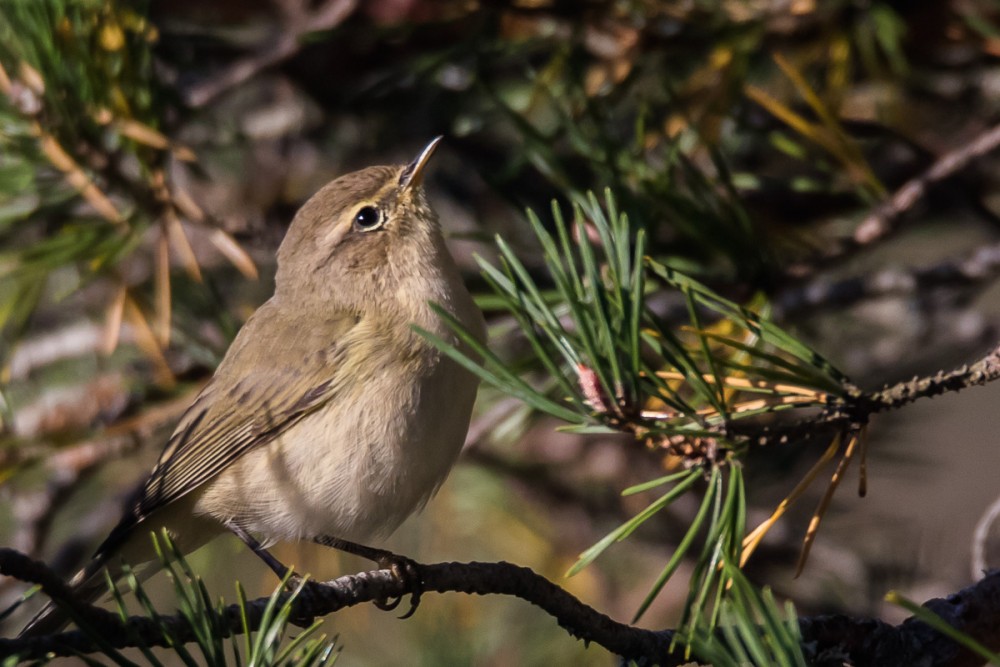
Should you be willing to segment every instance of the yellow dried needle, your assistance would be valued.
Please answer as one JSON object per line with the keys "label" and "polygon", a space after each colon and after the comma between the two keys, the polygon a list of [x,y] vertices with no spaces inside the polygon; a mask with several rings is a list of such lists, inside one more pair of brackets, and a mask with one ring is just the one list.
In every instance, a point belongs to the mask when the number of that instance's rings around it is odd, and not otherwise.
{"label": "yellow dried needle", "polygon": [[781,501],[770,517],[764,521],[743,539],[743,549],[740,561],[740,567],[743,567],[772,527],[783,515],[804,493],[816,478],[824,466],[834,457],[840,446],[841,437],[838,433],[819,459],[798,483],[787,497]]}

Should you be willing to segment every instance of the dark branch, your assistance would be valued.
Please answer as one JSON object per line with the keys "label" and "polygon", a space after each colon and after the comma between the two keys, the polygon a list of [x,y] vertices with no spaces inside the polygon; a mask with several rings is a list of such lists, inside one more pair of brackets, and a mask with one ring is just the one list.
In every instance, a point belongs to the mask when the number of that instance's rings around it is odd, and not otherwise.
{"label": "dark branch", "polygon": [[[662,665],[684,664],[682,657],[671,657],[668,651],[672,633],[646,630],[619,623],[589,607],[561,588],[527,568],[505,563],[474,563],[417,564],[423,589],[428,592],[458,592],[481,595],[495,594],[517,596],[545,610],[572,636],[599,644],[614,653],[634,658],[647,657]],[[194,633],[182,616],[162,617],[159,622],[140,616],[130,618],[125,633],[116,614],[71,600],[71,593],[62,581],[43,564],[11,549],[0,549],[0,573],[23,581],[40,584],[48,596],[74,605],[75,610],[89,625],[102,634],[113,649],[140,645],[167,646],[164,629],[179,643],[194,641]],[[311,587],[308,594],[296,599],[293,616],[302,620],[324,615],[358,604],[405,595],[408,587],[388,570],[377,570],[342,577]],[[26,639],[0,639],[0,657],[20,653],[23,658],[40,657],[45,654],[70,655],[100,650],[91,637],[79,630],[60,634]],[[231,604],[224,613],[226,636],[242,633],[239,607]],[[247,604],[251,630],[258,627],[268,600],[263,598]]]}
{"label": "dark branch", "polygon": [[[573,637],[598,644],[618,655],[659,665],[684,665],[682,656],[669,653],[672,631],[651,631],[619,623],[589,607],[559,587],[529,569],[506,563],[472,563],[417,564],[424,591],[511,595],[527,601],[546,611]],[[824,654],[847,658],[855,665],[911,665],[919,657],[935,656],[928,664],[957,667],[975,664],[969,654],[921,622],[911,619],[896,627],[874,620],[835,616],[801,619],[804,645],[821,665]],[[167,632],[175,643],[193,642],[195,633],[180,615],[161,617],[158,622],[142,616],[130,617],[124,630],[116,614],[73,601],[68,588],[45,565],[11,549],[0,549],[0,573],[41,585],[46,594],[73,605],[77,613],[115,649],[144,645],[167,646]],[[295,601],[293,616],[303,621],[355,605],[407,594],[407,585],[386,569],[345,576],[315,586]],[[1000,572],[993,572],[976,584],[944,600],[932,600],[924,605],[966,634],[995,649],[1000,642]],[[90,636],[79,630],[28,639],[0,639],[0,658],[19,653],[25,660],[49,654],[64,656],[101,650]],[[239,607],[232,605],[224,611],[224,636],[242,633]],[[250,630],[258,629],[268,600],[263,598],[247,603]]]}
{"label": "dark branch", "polygon": [[[799,619],[804,644],[814,643],[815,653],[813,663],[817,665],[842,665],[847,663],[860,667],[908,667],[914,665],[945,667],[974,667],[983,664],[983,660],[912,616],[897,627],[872,619],[860,619],[837,615]],[[993,571],[971,586],[947,597],[929,600],[922,605],[957,629],[976,640],[992,651],[998,651],[1000,644],[1000,571]]]}
{"label": "dark branch", "polygon": [[866,275],[839,280],[820,278],[803,285],[794,286],[778,294],[775,298],[775,318],[780,319],[807,309],[848,306],[864,300],[894,295],[909,295],[920,294],[929,289],[945,287],[960,287],[972,285],[983,285],[1000,275],[1000,243],[976,248],[966,255],[919,268],[886,269]]}

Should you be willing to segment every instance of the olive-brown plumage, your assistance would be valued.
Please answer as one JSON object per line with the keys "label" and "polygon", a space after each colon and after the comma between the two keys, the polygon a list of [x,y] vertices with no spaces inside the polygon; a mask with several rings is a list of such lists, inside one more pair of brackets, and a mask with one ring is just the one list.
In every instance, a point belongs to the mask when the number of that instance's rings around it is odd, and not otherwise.
{"label": "olive-brown plumage", "polygon": [[[437,219],[420,184],[423,170],[437,143],[436,139],[409,166],[373,167],[342,176],[321,189],[298,211],[279,249],[275,293],[243,326],[212,378],[181,419],[158,462],[122,520],[74,582],[81,597],[96,598],[104,588],[100,570],[121,557],[134,564],[152,559],[148,532],[166,526],[182,549],[190,550],[228,529],[252,534],[264,543],[327,537],[359,543],[387,533],[426,502],[446,477],[465,440],[477,383],[475,377],[436,350],[412,330],[415,324],[459,345],[458,340],[429,305],[433,301],[447,310],[482,340],[485,326],[446,248]],[[40,634],[60,628],[66,621],[49,608],[40,613],[21,634]]]}

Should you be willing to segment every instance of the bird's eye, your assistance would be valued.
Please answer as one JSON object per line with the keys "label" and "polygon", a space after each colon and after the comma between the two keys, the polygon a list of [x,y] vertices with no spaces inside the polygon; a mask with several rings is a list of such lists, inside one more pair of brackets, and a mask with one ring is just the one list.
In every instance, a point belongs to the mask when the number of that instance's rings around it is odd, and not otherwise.
{"label": "bird's eye", "polygon": [[363,232],[372,231],[381,227],[383,221],[381,212],[376,208],[372,206],[365,206],[356,213],[353,223],[355,228]]}

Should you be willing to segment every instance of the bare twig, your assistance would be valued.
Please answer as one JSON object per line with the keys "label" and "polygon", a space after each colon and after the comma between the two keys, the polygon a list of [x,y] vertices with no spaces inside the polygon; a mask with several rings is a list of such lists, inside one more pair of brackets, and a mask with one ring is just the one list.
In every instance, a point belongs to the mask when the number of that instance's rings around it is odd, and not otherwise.
{"label": "bare twig", "polygon": [[[619,623],[579,601],[563,589],[529,569],[506,563],[472,563],[416,564],[424,591],[510,595],[527,601],[551,615],[572,637],[599,644],[615,654],[647,664],[684,665],[683,651],[669,652],[673,631],[653,631]],[[874,620],[832,616],[801,619],[804,643],[817,655],[835,653],[852,664],[911,665],[917,657],[936,656],[933,664],[960,667],[971,664],[969,655],[945,637],[913,618],[896,627]],[[0,573],[40,585],[46,594],[67,604],[113,648],[156,646],[195,641],[195,633],[181,615],[152,618],[132,616],[123,627],[116,614],[75,601],[68,587],[44,565],[10,549],[0,549]],[[309,595],[295,599],[293,617],[302,621],[367,602],[407,594],[408,585],[387,569],[344,576],[313,586]],[[992,648],[1000,641],[994,630],[1000,620],[1000,572],[993,572],[974,585],[944,600],[932,600],[924,605],[962,631]],[[50,654],[65,656],[98,651],[92,637],[78,630],[59,634],[25,639],[0,639],[0,657],[20,655],[23,660]],[[232,605],[223,611],[223,631],[227,636],[244,633],[239,606]],[[258,629],[269,599],[263,597],[247,604],[247,618],[250,631]]]}
{"label": "bare twig", "polygon": [[931,376],[898,383],[862,397],[857,406],[866,410],[870,414],[899,408],[922,398],[928,398],[951,392],[955,392],[975,386],[980,386],[1000,378],[1000,344],[978,361],[970,365],[964,365],[950,372],[940,372]]}
{"label": "bare twig", "polygon": [[963,145],[942,155],[926,170],[903,185],[890,197],[871,211],[850,236],[833,240],[812,259],[791,266],[787,272],[790,277],[800,278],[814,274],[819,268],[847,256],[852,252],[881,240],[895,230],[904,215],[926,196],[931,187],[955,175],[966,167],[974,160],[995,150],[1000,144],[1000,124],[988,129]]}
{"label": "bare twig", "polygon": [[273,41],[256,53],[236,61],[219,72],[211,78],[189,88],[183,95],[188,105],[195,108],[204,106],[224,92],[247,81],[261,71],[288,59],[299,51],[301,38],[312,32],[332,29],[345,20],[357,7],[357,0],[328,0],[312,11],[306,11],[309,3],[304,0],[282,0],[276,3],[283,20]]}
{"label": "bare twig", "polygon": [[918,176],[908,181],[887,200],[870,213],[855,230],[852,239],[858,245],[868,245],[882,238],[892,232],[902,215],[913,207],[915,203],[924,197],[931,186],[944,180],[967,166],[971,161],[996,149],[1000,144],[1000,124],[978,135],[966,144],[946,153],[934,162],[930,168]]}

